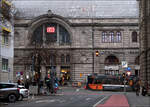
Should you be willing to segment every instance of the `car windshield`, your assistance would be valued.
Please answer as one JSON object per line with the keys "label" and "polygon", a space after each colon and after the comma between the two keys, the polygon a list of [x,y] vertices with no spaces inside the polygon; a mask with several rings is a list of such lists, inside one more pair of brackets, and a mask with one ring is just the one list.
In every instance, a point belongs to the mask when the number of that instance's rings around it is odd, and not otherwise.
{"label": "car windshield", "polygon": [[7,88],[14,88],[16,86],[13,84],[0,84],[0,89]]}

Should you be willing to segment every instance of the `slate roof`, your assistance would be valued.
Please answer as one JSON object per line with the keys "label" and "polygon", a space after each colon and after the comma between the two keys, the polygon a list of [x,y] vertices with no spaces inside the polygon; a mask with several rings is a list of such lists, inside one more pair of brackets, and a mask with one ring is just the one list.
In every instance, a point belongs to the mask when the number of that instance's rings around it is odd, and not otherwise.
{"label": "slate roof", "polygon": [[30,18],[45,14],[46,14],[49,9],[55,14],[60,15],[64,17],[75,18],[138,18],[139,14],[139,8],[138,1],[136,0],[14,0],[12,1],[17,10],[18,12],[19,10],[19,14],[16,15],[19,17]]}

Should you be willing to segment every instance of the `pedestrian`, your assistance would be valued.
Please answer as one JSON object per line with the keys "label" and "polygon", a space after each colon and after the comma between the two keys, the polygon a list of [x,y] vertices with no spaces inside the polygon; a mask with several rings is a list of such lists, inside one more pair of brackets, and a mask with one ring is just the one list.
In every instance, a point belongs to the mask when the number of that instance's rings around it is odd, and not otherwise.
{"label": "pedestrian", "polygon": [[18,79],[17,84],[20,85],[21,85],[21,81],[22,80]]}
{"label": "pedestrian", "polygon": [[29,89],[29,81],[27,79],[25,83],[25,88],[28,89]]}
{"label": "pedestrian", "polygon": [[45,83],[47,87],[47,91],[50,92],[50,80],[46,75],[45,79]]}
{"label": "pedestrian", "polygon": [[139,96],[140,90],[140,80],[138,80],[135,85],[135,87],[136,95]]}
{"label": "pedestrian", "polygon": [[147,93],[148,89],[148,83],[149,82],[145,81],[143,86],[142,89],[142,94],[144,97]]}
{"label": "pedestrian", "polygon": [[64,81],[65,79],[63,74],[62,81],[62,86],[64,86]]}

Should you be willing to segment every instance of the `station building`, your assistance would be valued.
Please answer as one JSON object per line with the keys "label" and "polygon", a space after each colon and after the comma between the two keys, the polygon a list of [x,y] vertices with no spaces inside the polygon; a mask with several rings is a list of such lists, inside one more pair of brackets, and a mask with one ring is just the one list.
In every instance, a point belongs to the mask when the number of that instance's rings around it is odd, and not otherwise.
{"label": "station building", "polygon": [[[63,74],[66,80],[75,82],[79,81],[81,82],[85,82],[86,76],[93,73],[102,74],[120,75],[128,70],[122,66],[126,66],[130,68],[131,75],[135,75],[139,76],[140,67],[139,64],[139,29],[138,25],[139,9],[139,5],[137,0],[106,0],[108,1],[100,0],[90,0],[86,1],[82,0],[63,0],[65,1],[53,0],[49,1],[45,0],[37,1],[33,0],[27,1],[14,0],[13,3],[17,10],[15,17],[15,27],[14,50],[14,78],[16,79],[21,76],[22,78],[31,77],[37,73],[33,69],[33,60],[36,64],[36,62],[33,56],[40,56],[39,61],[39,64],[37,60],[37,66],[39,67],[40,77],[43,81],[49,70],[55,70],[59,79]],[[121,64],[124,60],[124,65]]]}

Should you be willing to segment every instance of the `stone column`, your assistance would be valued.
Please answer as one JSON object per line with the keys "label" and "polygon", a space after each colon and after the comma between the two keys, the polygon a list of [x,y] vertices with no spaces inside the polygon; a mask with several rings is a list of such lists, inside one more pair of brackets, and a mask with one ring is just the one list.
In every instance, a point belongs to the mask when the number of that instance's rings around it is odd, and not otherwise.
{"label": "stone column", "polygon": [[61,68],[60,70],[60,65],[57,65],[56,68],[57,77],[60,78],[60,72]]}
{"label": "stone column", "polygon": [[43,66],[41,68],[41,80],[45,80],[44,79],[46,75],[46,68],[47,67]]}

